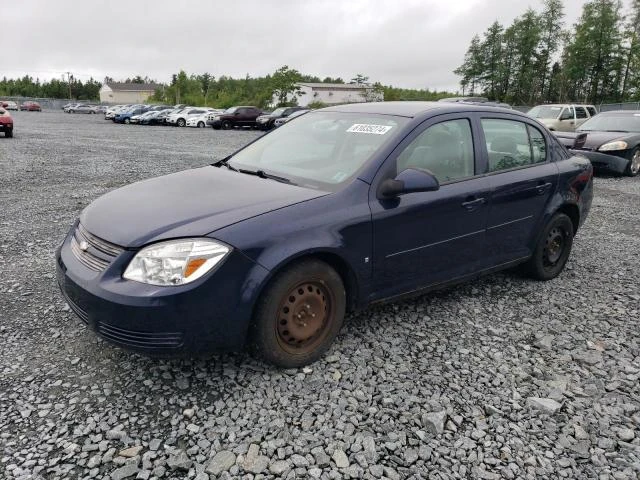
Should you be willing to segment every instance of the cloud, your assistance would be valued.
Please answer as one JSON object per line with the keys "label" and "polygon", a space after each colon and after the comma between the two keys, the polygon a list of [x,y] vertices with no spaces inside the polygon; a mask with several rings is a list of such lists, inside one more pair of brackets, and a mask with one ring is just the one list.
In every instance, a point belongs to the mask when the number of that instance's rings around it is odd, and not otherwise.
{"label": "cloud", "polygon": [[[22,0],[14,3],[3,2],[3,39],[9,39],[14,48],[3,47],[2,74],[11,77],[26,74],[42,78],[58,77],[67,70],[82,78],[125,77],[139,74],[166,81],[179,69],[199,73],[207,71],[217,76],[265,75],[285,64],[312,75],[342,77],[348,80],[357,73],[363,73],[375,81],[396,86],[419,88],[456,89],[458,80],[452,72],[460,64],[472,35],[483,32],[495,19],[508,24],[530,6],[541,8],[536,0],[314,0],[244,0],[240,2],[213,2],[206,0],[158,0],[150,1],[98,0],[78,2],[73,0]],[[583,0],[566,0],[567,24],[576,22]]]}

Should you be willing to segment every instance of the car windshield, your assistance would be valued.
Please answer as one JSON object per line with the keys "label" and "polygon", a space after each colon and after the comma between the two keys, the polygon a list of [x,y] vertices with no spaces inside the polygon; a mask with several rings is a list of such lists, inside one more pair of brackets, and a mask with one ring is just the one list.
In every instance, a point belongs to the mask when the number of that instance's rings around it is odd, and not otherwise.
{"label": "car windshield", "polygon": [[553,118],[553,119],[557,118],[561,111],[563,107],[559,106],[537,106],[528,111],[528,115],[534,118],[550,119]]}
{"label": "car windshield", "polygon": [[248,146],[233,156],[229,161],[229,165],[236,169],[247,170],[253,173],[260,171],[287,179],[293,183],[318,189],[335,190],[337,186],[351,180],[381,146],[391,142],[407,122],[407,118],[384,115],[330,112],[314,112],[268,134]]}
{"label": "car windshield", "polygon": [[585,122],[580,128],[579,131],[608,131],[631,132],[640,132],[640,113],[620,113],[618,114],[599,114]]}
{"label": "car windshield", "polygon": [[285,110],[285,108],[279,108],[275,110],[269,115],[277,116],[281,116]]}
{"label": "car windshield", "polygon": [[226,114],[228,114],[235,113],[235,112],[237,109],[237,107],[230,107],[223,112]]}

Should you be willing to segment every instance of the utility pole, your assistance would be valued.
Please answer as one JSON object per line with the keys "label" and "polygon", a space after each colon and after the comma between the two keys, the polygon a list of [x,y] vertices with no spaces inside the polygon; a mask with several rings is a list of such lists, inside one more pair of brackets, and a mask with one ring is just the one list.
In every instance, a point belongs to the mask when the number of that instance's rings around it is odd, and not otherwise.
{"label": "utility pole", "polygon": [[68,81],[69,97],[70,101],[72,99],[71,82],[71,72],[66,72],[66,73],[68,77]]}

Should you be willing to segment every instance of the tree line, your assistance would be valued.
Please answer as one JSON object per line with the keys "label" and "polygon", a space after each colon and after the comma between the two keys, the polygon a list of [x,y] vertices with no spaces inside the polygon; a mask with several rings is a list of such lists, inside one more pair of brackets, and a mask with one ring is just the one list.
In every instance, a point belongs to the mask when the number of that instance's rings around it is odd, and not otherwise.
{"label": "tree line", "polygon": [[[217,78],[209,73],[189,74],[183,71],[173,74],[170,83],[163,85],[146,76],[137,75],[121,80],[126,83],[155,83],[160,85],[149,101],[170,104],[182,103],[197,106],[211,106],[226,108],[235,105],[254,105],[264,108],[274,105],[274,98],[277,106],[295,104],[298,98],[299,89],[295,84],[303,82],[341,84],[350,83],[371,85],[376,94],[383,92],[385,100],[435,100],[452,95],[451,93],[426,89],[404,89],[369,81],[369,77],[361,73],[357,74],[347,82],[341,77],[320,77],[301,73],[296,69],[285,65],[267,76],[236,78],[223,75]],[[70,98],[79,100],[98,101],[101,83],[93,79],[83,82],[71,76],[70,83],[64,80],[53,79],[48,81],[41,81],[28,75],[21,78],[0,80],[0,97],[17,96],[43,98]],[[106,77],[105,81],[114,83],[113,77]],[[311,105],[320,108],[321,104]]]}
{"label": "tree line", "polygon": [[80,100],[95,100],[99,98],[99,91],[102,83],[91,78],[84,82],[71,76],[69,77],[68,81],[55,79],[47,81],[41,81],[26,74],[24,77],[16,79],[9,79],[4,76],[0,82],[0,96],[8,97],[15,96],[42,98],[72,98]]}
{"label": "tree line", "polygon": [[476,35],[472,38],[462,65],[453,72],[461,77],[460,85],[464,94],[472,95],[481,94],[491,99],[521,105],[555,102],[583,102],[596,104],[606,102],[636,101],[640,99],[640,0],[629,0],[628,5],[619,0],[588,0],[583,6],[581,15],[575,24],[566,27],[563,0],[543,0],[539,11],[530,8],[506,27],[496,21],[481,35]]}

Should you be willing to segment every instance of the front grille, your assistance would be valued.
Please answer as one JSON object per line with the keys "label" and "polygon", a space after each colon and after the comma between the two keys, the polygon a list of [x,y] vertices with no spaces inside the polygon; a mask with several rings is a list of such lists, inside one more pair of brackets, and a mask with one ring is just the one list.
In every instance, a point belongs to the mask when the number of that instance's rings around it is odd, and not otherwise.
{"label": "front grille", "polygon": [[[97,237],[89,232],[79,223],[71,240],[71,250],[74,255],[83,265],[92,270],[98,272],[104,271],[113,261],[117,257],[125,250],[120,247],[110,243]],[[81,248],[82,243],[86,243],[86,249]]]}
{"label": "front grille", "polygon": [[106,339],[114,343],[120,344],[131,347],[161,349],[165,349],[179,348],[183,343],[183,334],[180,332],[143,332],[124,329],[100,322],[98,322],[97,328],[99,333]]}

